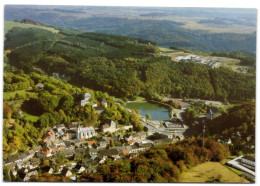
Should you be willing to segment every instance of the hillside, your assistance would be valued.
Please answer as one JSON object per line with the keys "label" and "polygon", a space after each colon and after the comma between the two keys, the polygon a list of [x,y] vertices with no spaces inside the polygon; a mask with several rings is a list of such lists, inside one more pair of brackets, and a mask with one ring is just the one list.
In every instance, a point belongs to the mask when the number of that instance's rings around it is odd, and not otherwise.
{"label": "hillside", "polygon": [[213,8],[209,9],[197,8],[175,8],[127,7],[78,7],[76,6],[71,8],[63,6],[51,7],[53,6],[5,6],[5,20],[10,20],[23,19],[27,18],[42,22],[46,24],[73,29],[77,29],[83,31],[105,33],[142,38],[154,41],[160,46],[168,47],[173,46],[185,47],[191,49],[210,51],[232,51],[237,50],[256,51],[256,9],[221,9]]}
{"label": "hillside", "polygon": [[[44,72],[50,75],[54,73],[58,73],[75,85],[84,86],[98,90],[104,91],[116,96],[131,98],[141,93],[146,97],[156,93],[170,95],[178,97],[226,100],[238,100],[243,101],[254,99],[255,95],[255,75],[237,73],[225,68],[212,69],[204,65],[193,63],[185,63],[185,64],[173,62],[169,57],[161,56],[154,42],[147,40],[106,34],[90,33],[60,28],[54,28],[60,30],[57,34],[45,29],[35,28],[27,28],[15,27],[6,34],[5,47],[6,52],[5,63],[12,65],[27,72]],[[7,27],[10,22],[5,22]]]}

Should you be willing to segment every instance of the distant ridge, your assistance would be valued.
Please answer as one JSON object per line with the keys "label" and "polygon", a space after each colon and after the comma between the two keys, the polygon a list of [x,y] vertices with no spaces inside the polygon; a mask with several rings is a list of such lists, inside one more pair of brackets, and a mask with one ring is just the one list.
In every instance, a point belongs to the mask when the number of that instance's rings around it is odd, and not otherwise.
{"label": "distant ridge", "polygon": [[26,19],[19,20],[15,20],[15,22],[23,23],[27,24],[31,24],[43,26],[50,26],[41,22],[36,21],[31,19],[25,18]]}

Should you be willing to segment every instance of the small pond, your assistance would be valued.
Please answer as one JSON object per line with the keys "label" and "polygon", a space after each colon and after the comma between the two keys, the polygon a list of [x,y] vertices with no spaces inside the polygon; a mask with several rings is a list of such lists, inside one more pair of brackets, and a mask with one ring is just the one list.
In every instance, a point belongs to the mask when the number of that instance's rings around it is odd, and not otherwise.
{"label": "small pond", "polygon": [[151,119],[154,120],[165,120],[169,119],[169,114],[168,109],[157,104],[155,104],[147,102],[132,102],[128,103],[124,106],[130,109],[133,109],[140,110],[140,115],[144,116],[145,117],[148,112],[151,116]]}

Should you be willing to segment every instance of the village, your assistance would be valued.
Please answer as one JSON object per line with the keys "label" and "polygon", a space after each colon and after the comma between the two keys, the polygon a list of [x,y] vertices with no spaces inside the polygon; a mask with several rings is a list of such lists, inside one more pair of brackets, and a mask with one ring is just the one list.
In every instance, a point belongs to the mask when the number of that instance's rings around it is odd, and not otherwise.
{"label": "village", "polygon": [[[142,152],[157,145],[172,143],[184,139],[183,133],[186,129],[184,125],[180,123],[174,123],[170,121],[161,121],[149,120],[139,114],[143,126],[147,128],[147,131],[133,132],[133,125],[117,127],[117,124],[112,120],[106,120],[106,122],[102,124],[100,128],[95,128],[91,126],[85,127],[81,121],[70,122],[62,124],[59,124],[49,129],[43,137],[41,143],[37,146],[19,155],[12,155],[3,161],[3,165],[9,167],[13,176],[19,175],[23,181],[29,181],[32,175],[38,176],[39,171],[46,172],[50,174],[59,175],[72,178],[71,180],[75,181],[77,176],[83,172],[95,172],[97,165],[109,160],[113,161],[121,159],[136,157]],[[85,92],[84,99],[79,102],[80,106],[83,107],[87,104],[91,103],[91,94]],[[96,112],[101,112],[108,106],[106,101],[103,97],[102,101],[103,109],[98,108],[97,104],[92,104],[92,108],[96,108]],[[37,87],[43,87],[43,84],[38,84]]]}
{"label": "village", "polygon": [[[39,171],[61,176],[68,177],[73,181],[77,181],[77,176],[85,172],[96,172],[98,165],[107,161],[111,161],[129,159],[136,157],[143,152],[158,145],[174,143],[187,137],[186,131],[190,128],[185,123],[183,119],[183,114],[187,108],[191,107],[191,104],[180,99],[163,97],[163,101],[167,101],[171,100],[179,104],[178,108],[174,112],[169,120],[152,120],[140,115],[139,116],[141,123],[146,130],[139,132],[133,131],[133,126],[119,126],[112,120],[107,120],[101,124],[99,128],[95,128],[91,126],[85,126],[82,121],[76,121],[59,124],[49,129],[43,137],[41,143],[37,146],[19,155],[12,155],[5,159],[3,165],[9,167],[13,176],[18,176],[24,181],[29,181],[32,175],[39,176]],[[205,100],[195,100],[196,101],[208,105],[207,114],[198,116],[210,120],[220,115],[220,110],[216,107],[210,105],[226,106],[221,103],[222,102]],[[91,107],[96,109],[96,113],[101,113],[108,106],[105,98],[101,99],[102,107],[91,101],[92,94],[88,93],[84,93],[84,97],[79,104],[82,107],[91,103]],[[222,143],[229,144],[231,139],[227,141],[221,141]],[[39,88],[43,88],[43,84],[37,84]],[[125,108],[129,112],[133,112],[129,109]]]}

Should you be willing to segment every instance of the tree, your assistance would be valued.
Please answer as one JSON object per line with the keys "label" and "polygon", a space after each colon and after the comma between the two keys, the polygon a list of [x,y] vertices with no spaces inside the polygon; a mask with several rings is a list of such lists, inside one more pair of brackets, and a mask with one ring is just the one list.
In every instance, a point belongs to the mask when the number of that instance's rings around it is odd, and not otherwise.
{"label": "tree", "polygon": [[146,119],[151,119],[151,116],[148,112],[146,115]]}
{"label": "tree", "polygon": [[3,176],[4,176],[3,180],[6,181],[12,181],[10,173],[10,171],[9,167],[5,166],[3,168]]}
{"label": "tree", "polygon": [[3,106],[3,114],[5,119],[10,119],[12,115],[13,111],[10,106],[6,103],[4,101]]}
{"label": "tree", "polygon": [[74,103],[74,99],[71,95],[67,94],[69,95],[65,95],[62,97],[61,98],[59,102],[59,108],[63,110],[67,115],[70,115],[72,110],[72,107]]}

